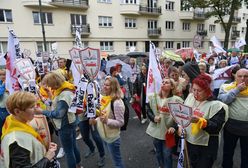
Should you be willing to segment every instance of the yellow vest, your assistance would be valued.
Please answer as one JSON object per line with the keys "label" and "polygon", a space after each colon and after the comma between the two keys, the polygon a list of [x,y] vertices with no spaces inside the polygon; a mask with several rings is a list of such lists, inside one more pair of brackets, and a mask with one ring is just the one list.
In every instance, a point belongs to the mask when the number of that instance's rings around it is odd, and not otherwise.
{"label": "yellow vest", "polygon": [[[228,106],[223,103],[219,101],[210,101],[198,102],[194,97],[192,93],[191,92],[185,101],[184,104],[192,108],[193,111],[197,108],[202,114],[204,119],[209,119],[213,117],[216,113],[217,114],[223,107],[226,113],[225,116],[225,121],[227,120],[228,116]],[[186,137],[187,141],[191,143],[192,144],[197,145],[208,146],[209,139],[210,135],[205,130],[201,129],[200,130],[196,135],[193,135],[191,132],[192,128],[192,124],[190,124],[186,129],[187,136]],[[219,136],[219,134],[215,135],[218,136]]]}
{"label": "yellow vest", "polygon": [[154,96],[151,100],[150,98],[150,106],[155,116],[159,116],[161,117],[161,121],[158,123],[152,122],[152,121],[150,122],[146,131],[146,133],[152,137],[162,140],[165,140],[165,135],[167,131],[173,124],[174,123],[172,115],[171,115],[168,107],[168,103],[176,102],[183,103],[183,101],[180,97],[176,96],[174,96],[167,98],[160,98],[160,96],[156,95],[156,98],[154,94]]}
{"label": "yellow vest", "polygon": [[[66,102],[68,104],[69,108],[71,104],[73,99],[74,94],[71,91],[65,90],[63,91],[57,96],[55,98],[53,101],[52,105],[52,109],[55,109],[57,105],[57,102],[62,100]],[[69,111],[64,115],[67,115],[69,123],[69,124],[73,123],[76,119],[75,113],[69,112]],[[52,119],[57,129],[60,129],[61,127],[61,125],[62,119]]]}
{"label": "yellow vest", "polygon": [[[100,118],[97,118],[97,128],[100,135],[103,140],[108,143],[111,143],[118,139],[120,136],[120,128],[116,128],[110,127],[104,123],[100,121]],[[107,114],[108,118],[113,119],[114,117],[113,118],[113,113],[111,109],[111,103],[110,103],[103,109],[101,109],[106,111],[106,116]],[[122,101],[120,100],[114,100],[117,101]],[[123,105],[124,107],[124,104]]]}

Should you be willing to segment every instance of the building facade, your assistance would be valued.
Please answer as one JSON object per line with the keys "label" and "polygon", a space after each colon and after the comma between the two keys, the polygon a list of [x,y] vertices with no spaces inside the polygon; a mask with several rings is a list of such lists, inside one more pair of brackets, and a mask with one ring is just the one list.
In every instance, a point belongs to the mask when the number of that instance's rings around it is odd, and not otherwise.
{"label": "building facade", "polygon": [[[225,34],[223,28],[219,23],[215,23],[216,18],[206,18],[204,10],[185,7],[181,0],[41,0],[41,7],[39,6],[39,0],[0,0],[0,53],[6,52],[8,35],[8,28],[13,29],[20,41],[20,45],[22,50],[26,49],[30,50],[33,57],[37,51],[44,51],[42,30],[41,28],[40,7],[41,9],[44,22],[45,35],[47,44],[47,50],[50,51],[52,43],[57,42],[58,57],[69,57],[68,50],[74,46],[75,28],[81,28],[82,42],[84,47],[88,47],[98,48],[102,51],[109,54],[125,54],[129,52],[130,47],[135,48],[136,51],[148,52],[149,48],[149,41],[153,41],[161,50],[175,50],[184,47],[193,47],[197,48],[201,51],[208,51],[210,44],[209,40],[214,34],[223,43]],[[245,37],[247,9],[245,5],[236,13],[231,32],[229,46],[233,45],[235,41],[241,37]],[[194,38],[198,34],[202,39],[200,44],[195,43]]]}

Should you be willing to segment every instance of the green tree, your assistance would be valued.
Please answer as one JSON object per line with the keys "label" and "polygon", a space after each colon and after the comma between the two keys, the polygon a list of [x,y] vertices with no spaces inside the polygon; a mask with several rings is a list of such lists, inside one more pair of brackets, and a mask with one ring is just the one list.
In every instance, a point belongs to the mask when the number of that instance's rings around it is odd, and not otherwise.
{"label": "green tree", "polygon": [[[194,8],[198,8],[209,9],[206,13],[206,16],[209,17],[213,16],[217,18],[216,19],[215,23],[219,23],[222,25],[225,32],[224,48],[228,48],[228,47],[230,32],[233,22],[235,15],[235,11],[241,8],[243,2],[246,2],[244,3],[248,4],[248,0],[181,0],[187,3],[184,3]],[[229,16],[228,21],[226,22],[224,21],[224,17],[227,17],[225,16]]]}

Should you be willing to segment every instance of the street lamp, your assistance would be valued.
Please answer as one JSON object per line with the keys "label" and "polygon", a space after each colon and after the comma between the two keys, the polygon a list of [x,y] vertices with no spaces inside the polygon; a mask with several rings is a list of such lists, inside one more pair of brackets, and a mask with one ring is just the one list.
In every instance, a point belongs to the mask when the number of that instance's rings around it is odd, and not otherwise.
{"label": "street lamp", "polygon": [[44,17],[42,17],[42,7],[41,0],[39,0],[39,11],[41,22],[42,32],[43,38],[43,42],[45,51],[47,51],[46,40],[45,34],[44,23]]}

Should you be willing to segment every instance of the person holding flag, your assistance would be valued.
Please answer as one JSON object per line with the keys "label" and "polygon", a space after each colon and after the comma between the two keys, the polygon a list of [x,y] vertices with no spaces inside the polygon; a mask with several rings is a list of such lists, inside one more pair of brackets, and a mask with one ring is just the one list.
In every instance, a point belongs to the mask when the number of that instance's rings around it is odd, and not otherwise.
{"label": "person holding flag", "polygon": [[[212,166],[217,157],[218,148],[219,144],[219,134],[227,118],[228,107],[223,103],[219,101],[213,100],[212,92],[210,87],[211,81],[211,77],[207,75],[201,74],[196,77],[192,82],[192,93],[190,93],[184,103],[184,105],[191,107],[193,111],[193,116],[191,120],[191,124],[186,128],[186,138],[187,144],[190,163],[192,168],[212,168]],[[181,134],[183,130],[179,129],[179,134]]]}

